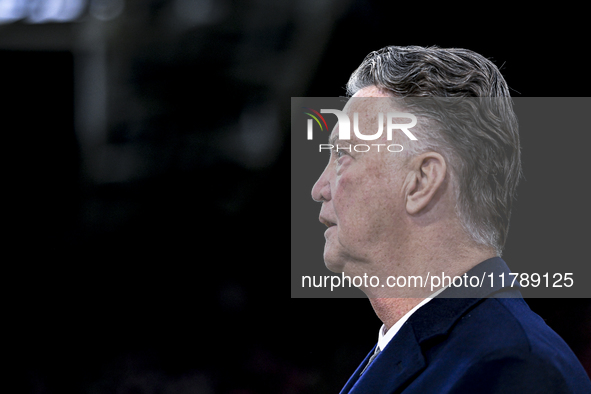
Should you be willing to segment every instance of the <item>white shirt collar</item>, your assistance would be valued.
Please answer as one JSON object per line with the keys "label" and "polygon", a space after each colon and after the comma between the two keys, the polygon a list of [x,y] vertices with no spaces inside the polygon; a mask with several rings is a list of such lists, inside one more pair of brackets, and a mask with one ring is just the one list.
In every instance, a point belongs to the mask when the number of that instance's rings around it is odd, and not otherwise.
{"label": "white shirt collar", "polygon": [[387,346],[390,341],[396,334],[402,326],[410,317],[416,311],[438,295],[445,289],[445,287],[440,289],[427,298],[426,298],[418,304],[412,309],[408,312],[399,320],[386,332],[385,324],[380,328],[379,333],[378,346],[381,352]]}

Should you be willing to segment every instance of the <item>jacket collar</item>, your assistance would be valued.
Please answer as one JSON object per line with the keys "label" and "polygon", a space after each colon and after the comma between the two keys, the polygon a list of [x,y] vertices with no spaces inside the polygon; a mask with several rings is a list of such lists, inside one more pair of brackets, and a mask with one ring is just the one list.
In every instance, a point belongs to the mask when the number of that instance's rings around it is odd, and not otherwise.
{"label": "jacket collar", "polygon": [[[499,256],[484,261],[476,266],[466,273],[467,278],[476,277],[483,282],[482,286],[474,287],[456,287],[450,286],[439,295],[414,313],[409,320],[413,330],[419,343],[439,335],[447,334],[456,321],[485,298],[490,297],[502,291],[511,290],[511,287],[503,287],[498,275],[505,275],[504,285],[510,284],[510,271],[506,263]],[[492,281],[490,276],[492,273]]]}

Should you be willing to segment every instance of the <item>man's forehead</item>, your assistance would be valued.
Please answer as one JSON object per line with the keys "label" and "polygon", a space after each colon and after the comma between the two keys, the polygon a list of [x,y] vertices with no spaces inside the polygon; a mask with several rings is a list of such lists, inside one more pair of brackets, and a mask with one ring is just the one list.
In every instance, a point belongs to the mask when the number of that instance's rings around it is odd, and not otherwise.
{"label": "man's forehead", "polygon": [[345,112],[350,114],[356,112],[360,114],[363,113],[367,115],[377,114],[377,113],[392,109],[395,105],[393,100],[394,96],[374,86],[372,86],[360,90],[349,99],[343,110]]}
{"label": "man's forehead", "polygon": [[386,91],[377,87],[377,86],[372,85],[362,89],[355,93],[352,97],[392,97],[392,95]]}

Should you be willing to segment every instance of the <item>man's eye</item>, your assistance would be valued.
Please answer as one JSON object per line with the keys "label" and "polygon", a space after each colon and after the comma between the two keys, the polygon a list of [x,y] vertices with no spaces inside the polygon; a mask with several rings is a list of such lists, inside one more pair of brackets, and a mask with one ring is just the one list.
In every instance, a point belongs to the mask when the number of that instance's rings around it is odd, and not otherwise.
{"label": "man's eye", "polygon": [[335,149],[335,162],[336,160],[339,164],[341,161],[340,159],[345,156],[345,152],[341,151],[336,151]]}
{"label": "man's eye", "polygon": [[343,156],[347,153],[343,150],[336,150],[335,148],[335,156],[338,158],[344,157]]}

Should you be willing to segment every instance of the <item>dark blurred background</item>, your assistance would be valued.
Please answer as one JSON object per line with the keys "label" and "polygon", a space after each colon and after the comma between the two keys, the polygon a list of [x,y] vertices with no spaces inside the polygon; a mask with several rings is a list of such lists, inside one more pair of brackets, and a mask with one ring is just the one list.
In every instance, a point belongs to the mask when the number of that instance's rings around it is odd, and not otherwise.
{"label": "dark blurred background", "polygon": [[[500,67],[516,96],[588,96],[589,86],[579,42],[587,33],[574,15],[560,12],[516,15],[512,10],[497,9],[484,16],[468,10],[406,6],[369,0],[145,0],[0,0],[0,63],[7,156],[5,192],[8,196],[4,299],[5,361],[16,371],[8,381],[19,387],[5,392],[54,393],[336,393],[376,341],[380,323],[366,300],[289,299],[289,222],[289,97],[343,95],[347,78],[369,52],[387,45],[429,45],[465,47],[489,57]],[[590,300],[535,300],[528,302],[568,342],[590,372]],[[525,172],[543,164],[562,163],[569,157],[584,158],[585,130],[569,130],[580,150],[569,154],[566,135],[556,134],[556,149],[549,153],[524,144]],[[587,235],[577,203],[588,196],[586,186],[559,184],[560,174],[549,173],[547,188],[576,192],[560,210],[568,220],[565,230]],[[515,228],[543,227],[543,218],[515,214]],[[588,161],[562,167],[583,178]],[[589,263],[584,247],[570,246],[569,254]],[[518,256],[517,246],[508,244],[507,256]],[[524,184],[525,195],[540,192]]]}

